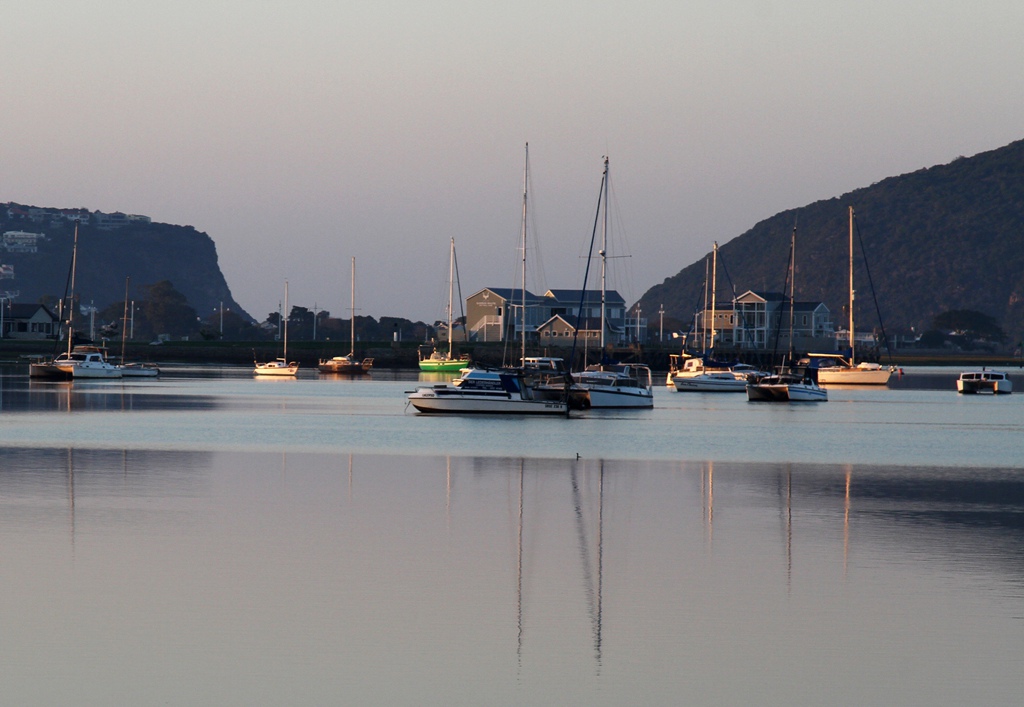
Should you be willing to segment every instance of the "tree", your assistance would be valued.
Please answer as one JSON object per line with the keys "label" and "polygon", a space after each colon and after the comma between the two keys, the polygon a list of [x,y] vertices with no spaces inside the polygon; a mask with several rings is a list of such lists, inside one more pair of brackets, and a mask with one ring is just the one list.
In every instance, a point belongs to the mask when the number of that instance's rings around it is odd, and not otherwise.
{"label": "tree", "polygon": [[952,336],[961,338],[969,344],[983,339],[990,342],[1003,343],[1006,339],[1006,335],[994,318],[979,311],[973,310],[949,310],[938,315],[933,319],[932,328],[938,330],[947,332]]}
{"label": "tree", "polygon": [[[198,331],[198,320],[196,310],[188,305],[186,297],[176,290],[170,281],[164,280],[146,287],[148,298],[141,303],[141,310],[150,335],[168,334],[174,337],[188,336]],[[136,318],[136,330],[140,327]]]}

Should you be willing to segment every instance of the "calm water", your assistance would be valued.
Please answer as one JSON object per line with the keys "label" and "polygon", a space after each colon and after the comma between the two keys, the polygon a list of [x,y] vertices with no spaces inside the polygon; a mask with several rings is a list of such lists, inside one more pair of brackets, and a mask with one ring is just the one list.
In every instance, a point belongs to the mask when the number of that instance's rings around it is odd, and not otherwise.
{"label": "calm water", "polygon": [[334,380],[255,381],[246,370],[181,369],[154,381],[39,384],[10,368],[0,380],[0,660],[5,669],[1,704],[609,704],[1018,704],[1024,684],[1018,665],[1024,642],[1024,397],[958,397],[948,375],[909,376],[892,390],[832,390],[824,406],[749,405],[743,397],[657,392],[655,410],[540,420],[423,417],[403,408],[416,375]]}

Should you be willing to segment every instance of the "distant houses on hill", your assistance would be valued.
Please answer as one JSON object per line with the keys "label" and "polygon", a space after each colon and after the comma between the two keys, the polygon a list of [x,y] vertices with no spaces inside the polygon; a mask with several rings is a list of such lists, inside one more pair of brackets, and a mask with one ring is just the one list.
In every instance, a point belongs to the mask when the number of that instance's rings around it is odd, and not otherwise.
{"label": "distant houses on hill", "polygon": [[90,224],[101,230],[112,230],[123,227],[143,223],[147,224],[152,222],[149,216],[134,214],[127,214],[119,212],[107,213],[99,211],[90,211],[83,208],[65,209],[25,206],[11,202],[6,204],[7,220],[20,220],[37,224],[48,224],[66,222],[77,222]]}

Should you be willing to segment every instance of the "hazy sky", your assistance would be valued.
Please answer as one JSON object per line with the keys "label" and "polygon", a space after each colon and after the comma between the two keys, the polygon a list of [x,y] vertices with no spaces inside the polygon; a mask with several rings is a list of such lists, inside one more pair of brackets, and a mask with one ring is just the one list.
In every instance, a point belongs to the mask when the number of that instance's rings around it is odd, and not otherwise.
{"label": "hazy sky", "polygon": [[191,225],[213,237],[232,295],[258,320],[277,309],[287,277],[291,303],[344,315],[349,305],[349,258],[357,257],[357,304],[363,314],[442,319],[446,298],[449,237],[455,236],[464,296],[487,286],[510,286],[518,265],[524,143],[531,143],[530,231],[539,245],[539,260],[531,242],[527,286],[537,290],[580,287],[604,155],[612,160],[612,253],[631,256],[611,262],[610,282],[629,300],[772,214],[900,174],[1005,145],[1024,136],[1024,4],[1020,0],[748,1],[480,1],[185,0],[0,0],[0,201],[145,214],[159,221]]}

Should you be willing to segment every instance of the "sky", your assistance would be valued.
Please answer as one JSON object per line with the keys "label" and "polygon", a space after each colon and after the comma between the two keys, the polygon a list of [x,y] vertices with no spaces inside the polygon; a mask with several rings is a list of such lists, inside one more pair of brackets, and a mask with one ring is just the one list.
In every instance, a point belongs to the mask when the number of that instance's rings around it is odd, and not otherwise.
{"label": "sky", "polygon": [[290,303],[346,317],[350,304],[350,257],[356,257],[357,313],[434,321],[446,316],[449,239],[455,237],[462,295],[488,287],[519,285],[525,144],[529,143],[527,288],[581,288],[605,156],[610,164],[609,285],[632,303],[651,287],[773,214],[905,173],[997,148],[1024,137],[1024,4],[1017,0],[716,1],[640,0],[625,2],[550,0],[543,2],[260,0],[0,0],[0,201],[147,215],[156,221],[190,225],[211,235],[233,298],[259,321],[278,309],[288,279]]}

